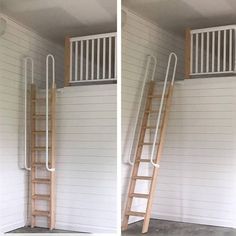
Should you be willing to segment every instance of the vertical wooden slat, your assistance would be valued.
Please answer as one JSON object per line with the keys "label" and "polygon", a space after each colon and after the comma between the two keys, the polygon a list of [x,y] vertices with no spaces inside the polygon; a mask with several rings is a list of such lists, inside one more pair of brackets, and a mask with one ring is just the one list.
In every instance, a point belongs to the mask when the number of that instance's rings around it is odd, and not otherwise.
{"label": "vertical wooden slat", "polygon": [[70,81],[74,80],[73,79],[72,76],[73,78],[72,66],[73,68],[73,45],[74,45],[72,41],[70,44]]}
{"label": "vertical wooden slat", "polygon": [[92,46],[91,59],[91,80],[95,79],[94,78],[94,39],[92,39],[92,44],[91,48]]}
{"label": "vertical wooden slat", "polygon": [[198,59],[198,52],[199,48],[198,50],[199,44],[199,40],[198,42],[199,35],[200,34],[196,33],[196,40],[195,55],[195,73],[198,73],[198,62],[199,64]]}
{"label": "vertical wooden slat", "polygon": [[97,79],[99,79],[100,75],[100,39],[101,38],[97,39]]}
{"label": "vertical wooden slat", "polygon": [[232,47],[232,30],[233,32],[232,28],[230,31],[229,29],[229,71],[232,71],[232,56],[233,52]]}
{"label": "vertical wooden slat", "polygon": [[213,30],[212,35],[212,68],[211,72],[214,72],[215,70],[215,33]]}
{"label": "vertical wooden slat", "polygon": [[88,75],[89,61],[89,40],[86,40],[86,80],[88,80]]}
{"label": "vertical wooden slat", "polygon": [[206,54],[206,72],[209,72],[209,32],[207,32],[207,39]]}
{"label": "vertical wooden slat", "polygon": [[64,64],[65,68],[63,69],[65,70],[64,75],[65,76],[64,81],[64,85],[65,87],[70,85],[70,62],[71,64],[70,56],[71,46],[70,39],[71,38],[67,37],[65,39],[65,53]]}
{"label": "vertical wooden slat", "polygon": [[190,41],[190,74],[193,73],[193,34],[190,34],[190,38],[191,36]]}
{"label": "vertical wooden slat", "polygon": [[75,70],[74,73],[75,76],[74,81],[78,81],[78,42],[75,42],[75,55],[74,70]]}
{"label": "vertical wooden slat", "polygon": [[226,30],[224,30],[223,45],[223,70],[225,73],[226,69]]}
{"label": "vertical wooden slat", "polygon": [[201,69],[201,73],[203,73],[203,69],[204,59],[204,49],[203,51],[204,47],[204,33],[201,33],[201,63],[200,61]]}
{"label": "vertical wooden slat", "polygon": [[105,79],[106,74],[106,70],[105,72],[106,68],[106,38],[103,38],[103,79]]}
{"label": "vertical wooden slat", "polygon": [[190,77],[190,65],[191,57],[190,59],[191,51],[191,42],[190,29],[186,29],[185,34],[185,79],[189,79]]}
{"label": "vertical wooden slat", "polygon": [[108,70],[108,79],[112,78],[111,77],[111,37],[109,37],[109,55]]}
{"label": "vertical wooden slat", "polygon": [[218,40],[217,55],[217,69],[218,73],[220,70],[220,58],[221,52],[220,54],[221,46],[220,48],[221,40],[221,31],[218,31]]}
{"label": "vertical wooden slat", "polygon": [[80,48],[80,80],[83,80],[83,53],[84,55],[83,51],[84,45],[83,41],[81,41]]}

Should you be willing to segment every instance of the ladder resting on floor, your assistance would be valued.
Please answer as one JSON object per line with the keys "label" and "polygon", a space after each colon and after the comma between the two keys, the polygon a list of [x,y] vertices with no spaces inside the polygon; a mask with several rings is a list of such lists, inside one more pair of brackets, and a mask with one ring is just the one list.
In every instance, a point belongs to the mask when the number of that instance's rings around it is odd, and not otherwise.
{"label": "ladder resting on floor", "polygon": [[[31,201],[31,228],[37,226],[37,218],[45,218],[48,226],[52,230],[55,226],[55,116],[56,96],[55,73],[55,64],[54,57],[49,54],[46,59],[46,89],[38,89],[34,82],[34,65],[33,61],[30,57],[25,58],[25,169],[30,170]],[[31,71],[30,106],[30,111],[28,111],[28,83],[27,81],[28,65],[31,61]],[[49,66],[50,60],[52,65],[52,82],[50,90],[49,88]],[[28,163],[27,156],[31,156],[30,165]],[[43,106],[45,108],[43,112],[41,111]],[[30,145],[27,145],[29,141],[30,138]],[[29,113],[30,115],[30,119],[28,119]],[[30,125],[28,125],[28,121],[30,121]],[[30,136],[28,134],[30,130]]]}
{"label": "ladder resting on floor", "polygon": [[[139,136],[136,148],[134,162],[129,159],[129,163],[133,165],[128,194],[124,215],[122,227],[122,231],[128,229],[129,217],[132,216],[140,217],[144,218],[142,233],[146,233],[148,230],[151,214],[151,210],[154,197],[154,193],[156,189],[159,166],[163,150],[166,131],[173,92],[174,83],[177,61],[177,57],[175,53],[170,53],[162,93],[161,95],[155,94],[155,85],[158,84],[154,81],[154,77],[156,66],[156,58],[152,56],[148,57],[147,65],[139,104],[139,108],[136,120],[135,127],[133,134],[133,139],[135,139],[136,130],[142,105],[142,99],[146,85],[148,86],[147,91],[145,107],[142,118],[141,126],[139,130]],[[146,210],[143,212],[134,211],[132,208],[134,198],[145,199],[147,200]],[[140,181],[147,181],[149,185],[149,192],[141,193],[134,192],[136,187]],[[153,168],[151,175],[145,176],[139,174],[139,171],[142,167],[142,163],[150,163]],[[151,146],[151,153],[150,158],[143,158],[143,146]],[[173,57],[174,61],[173,73],[167,90],[167,88],[170,66]],[[149,132],[154,133],[153,142],[145,142],[145,135]],[[150,125],[151,117],[154,114],[158,115],[155,119],[155,125]],[[155,110],[152,108],[155,101],[159,101],[159,109]],[[148,75],[151,69],[151,65],[153,66],[151,80],[147,82]],[[130,157],[131,157],[132,150],[131,148]]]}

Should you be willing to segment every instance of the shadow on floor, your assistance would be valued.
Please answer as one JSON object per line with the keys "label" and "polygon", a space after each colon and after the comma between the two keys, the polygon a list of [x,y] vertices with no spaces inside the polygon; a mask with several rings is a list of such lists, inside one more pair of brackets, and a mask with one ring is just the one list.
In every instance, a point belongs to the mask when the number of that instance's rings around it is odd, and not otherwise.
{"label": "shadow on floor", "polygon": [[219,227],[211,226],[196,224],[184,223],[171,221],[159,220],[152,219],[150,222],[149,229],[148,233],[144,234],[141,233],[142,229],[142,225],[143,221],[135,222],[137,223],[130,224],[128,230],[122,232],[122,236],[140,235],[144,236],[236,236],[236,229],[223,227]]}
{"label": "shadow on floor", "polygon": [[50,230],[47,228],[43,228],[37,227],[33,228],[29,227],[24,227],[20,228],[6,233],[81,233],[86,234],[82,232],[71,231],[63,230],[53,229],[55,230]]}

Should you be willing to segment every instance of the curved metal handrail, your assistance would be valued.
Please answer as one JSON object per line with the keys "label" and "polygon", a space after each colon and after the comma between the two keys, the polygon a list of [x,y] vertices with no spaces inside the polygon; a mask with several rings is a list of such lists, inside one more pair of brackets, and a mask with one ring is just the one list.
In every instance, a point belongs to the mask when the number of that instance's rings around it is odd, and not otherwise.
{"label": "curved metal handrail", "polygon": [[49,123],[48,125],[49,119],[49,99],[48,93],[49,91],[48,86],[49,68],[49,59],[51,59],[52,63],[52,88],[55,88],[55,60],[53,55],[49,54],[48,54],[46,58],[46,169],[51,172],[54,172],[55,170],[55,168],[49,168],[49,146],[48,142],[49,130]]}
{"label": "curved metal handrail", "polygon": [[154,64],[151,78],[152,82],[154,79],[156,68],[157,62],[156,57],[152,55],[148,55],[147,60],[146,68],[144,76],[143,84],[142,86],[141,95],[139,101],[138,109],[135,122],[134,128],[132,134],[133,146],[132,144],[130,150],[129,154],[129,158],[128,163],[131,165],[135,164],[133,163],[131,159],[132,152],[134,145],[134,141],[137,127],[139,118],[139,116],[141,108],[142,100],[145,88],[145,84],[146,84],[151,61],[152,61],[152,59]]}
{"label": "curved metal handrail", "polygon": [[28,76],[28,62],[32,63],[31,64],[31,82],[33,85],[34,81],[34,62],[32,58],[31,57],[28,57],[24,58],[24,80],[25,84],[24,93],[24,128],[24,168],[29,171],[31,171],[31,168],[27,166],[27,94]]}
{"label": "curved metal handrail", "polygon": [[154,157],[156,144],[157,138],[160,122],[161,116],[164,100],[166,90],[167,82],[169,74],[170,64],[173,56],[174,58],[174,67],[172,76],[171,81],[171,86],[173,86],[175,78],[176,70],[177,63],[178,59],[176,54],[172,52],[169,56],[168,61],[164,83],[163,91],[162,92],[161,101],[159,109],[155,132],[153,146],[152,144],[151,158],[150,160],[152,165],[159,168],[159,164],[155,163],[154,163],[153,159]]}

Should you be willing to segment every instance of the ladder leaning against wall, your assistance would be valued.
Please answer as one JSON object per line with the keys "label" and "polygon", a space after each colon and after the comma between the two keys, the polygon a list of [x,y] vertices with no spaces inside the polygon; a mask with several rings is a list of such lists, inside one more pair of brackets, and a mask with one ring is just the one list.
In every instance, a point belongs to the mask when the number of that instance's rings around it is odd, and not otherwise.
{"label": "ladder leaning against wall", "polygon": [[[51,230],[55,228],[55,117],[56,95],[55,72],[55,61],[53,56],[49,54],[46,59],[46,84],[45,89],[39,89],[36,85],[34,79],[34,63],[32,58],[25,58],[25,133],[25,159],[24,164],[26,170],[30,171],[31,201],[31,212],[30,216],[31,220],[31,227],[40,226],[45,222]],[[30,94],[30,103],[28,103],[28,73],[29,62],[30,64],[31,77]],[[52,67],[52,76],[51,88],[49,88],[49,68],[50,60]]]}
{"label": "ladder leaning against wall", "polygon": [[[156,58],[153,56],[148,56],[147,65],[143,83],[139,105],[139,109],[137,114],[133,136],[133,140],[135,140],[135,136],[138,126],[139,115],[141,111],[142,101],[143,97],[145,94],[145,88],[147,84],[147,94],[145,108],[142,118],[141,126],[139,130],[139,136],[135,154],[134,162],[131,161],[132,148],[131,147],[129,163],[133,166],[132,171],[128,193],[128,194],[123,221],[122,228],[124,230],[128,229],[129,217],[132,216],[140,217],[144,218],[142,233],[146,233],[148,230],[151,214],[151,210],[155,191],[156,190],[157,180],[164,143],[166,131],[172,98],[174,85],[177,61],[177,57],[175,53],[171,53],[169,56],[167,68],[162,93],[161,95],[155,95],[155,88],[156,82],[154,78],[156,66]],[[145,199],[147,200],[145,212],[139,212],[132,210],[132,207],[134,198]],[[141,176],[139,173],[142,163],[150,163],[153,168],[151,176]],[[141,193],[134,192],[139,181],[147,181],[149,185],[149,192]],[[143,146],[151,146],[151,155],[150,159],[142,158]],[[167,90],[167,85],[172,57],[174,60],[173,74],[169,83],[169,87]],[[153,142],[145,142],[145,136],[149,130],[154,132]],[[149,125],[151,114],[157,114],[155,121],[155,125]],[[154,99],[159,101],[159,109],[155,110],[152,107]],[[147,82],[148,75],[151,69],[152,65],[152,70],[151,81]]]}

